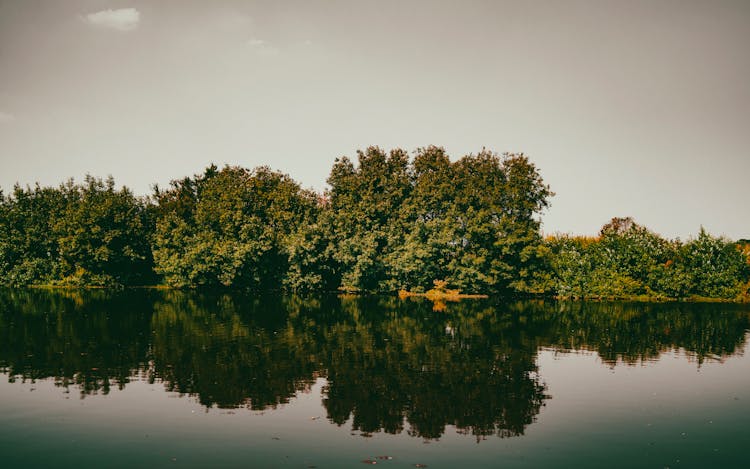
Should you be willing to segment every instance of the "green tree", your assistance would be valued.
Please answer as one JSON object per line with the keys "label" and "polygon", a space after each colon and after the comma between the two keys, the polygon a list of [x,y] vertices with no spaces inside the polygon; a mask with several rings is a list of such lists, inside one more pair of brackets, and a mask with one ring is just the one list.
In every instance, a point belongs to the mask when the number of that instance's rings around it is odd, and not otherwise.
{"label": "green tree", "polygon": [[552,193],[542,180],[537,170],[524,155],[507,154],[502,156],[486,151],[451,162],[443,148],[432,146],[418,149],[411,163],[404,151],[394,150],[388,154],[374,146],[359,154],[358,167],[346,158],[337,161],[329,178],[333,218],[331,240],[337,246],[334,256],[340,266],[342,286],[346,289],[392,291],[399,289],[425,290],[437,279],[446,280],[451,286],[465,291],[512,293],[533,291],[544,276],[544,264],[548,256],[542,244],[537,216],[545,208]]}
{"label": "green tree", "polygon": [[294,231],[287,236],[284,248],[288,257],[288,269],[283,278],[283,287],[291,292],[332,291],[339,286],[339,278],[336,268],[337,264],[334,258],[334,246],[330,241],[328,227],[330,226],[331,212],[321,201],[318,216],[313,218],[310,223],[303,223]]}
{"label": "green tree", "polygon": [[65,187],[67,202],[65,209],[55,223],[53,233],[59,246],[60,274],[63,283],[79,285],[122,285],[145,284],[153,282],[153,265],[147,228],[145,202],[136,198],[128,188],[115,189],[115,181],[111,176],[105,181],[87,175],[83,184]]}
{"label": "green tree", "polygon": [[335,247],[333,254],[342,289],[364,291],[380,290],[389,286],[387,268],[384,261],[389,247],[402,233],[394,222],[412,188],[409,175],[408,155],[402,150],[392,150],[389,155],[377,147],[369,147],[365,152],[359,151],[357,168],[346,156],[336,161],[328,177],[331,216],[328,238]]}
{"label": "green tree", "polygon": [[244,168],[227,166],[218,172],[212,165],[200,176],[171,183],[171,189],[164,192],[156,191],[155,198],[159,204],[153,252],[157,271],[169,285],[181,287],[205,286],[247,288],[279,288],[288,269],[287,237],[305,223],[315,218],[316,200],[314,194],[301,190],[298,184],[285,175],[261,166],[252,171]]}
{"label": "green tree", "polygon": [[747,293],[748,270],[747,257],[735,244],[726,238],[710,236],[702,226],[698,237],[685,243],[681,251],[682,262],[691,280],[690,293],[698,296],[718,298],[736,298]]}
{"label": "green tree", "polygon": [[56,238],[52,235],[54,224],[61,217],[67,203],[65,191],[41,187],[37,184],[34,189],[24,188],[16,184],[11,195],[0,197],[0,283],[8,285],[23,285],[47,283],[57,276],[59,264],[59,251]]}

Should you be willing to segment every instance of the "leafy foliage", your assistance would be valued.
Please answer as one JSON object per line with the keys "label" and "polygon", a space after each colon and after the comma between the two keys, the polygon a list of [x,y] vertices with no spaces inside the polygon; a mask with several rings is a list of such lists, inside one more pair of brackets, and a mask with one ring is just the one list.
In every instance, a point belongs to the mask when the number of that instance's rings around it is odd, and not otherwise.
{"label": "leafy foliage", "polygon": [[12,196],[3,198],[0,211],[0,283],[11,285],[23,285],[51,283],[110,286],[154,283],[149,235],[147,207],[145,202],[136,198],[127,188],[116,190],[112,177],[104,181],[87,175],[83,184],[77,185],[71,180],[57,188],[27,188],[15,187]]}
{"label": "leafy foliage", "polygon": [[115,284],[128,285],[149,283],[153,280],[152,269],[153,265],[148,237],[146,215],[143,203],[137,200],[127,188],[116,191],[112,177],[104,181],[88,176],[82,185],[73,187],[67,194],[68,203],[53,227],[59,249],[59,267],[63,282],[78,285],[110,285]]}
{"label": "leafy foliage", "polygon": [[0,285],[59,284],[77,286],[117,286],[161,283],[178,288],[210,287],[258,290],[382,292],[425,292],[438,280],[445,288],[465,293],[610,298],[636,297],[750,299],[750,243],[711,236],[704,230],[686,242],[665,239],[628,218],[613,218],[595,238],[560,235],[541,239],[540,218],[553,194],[525,154],[497,154],[486,150],[452,161],[442,147],[419,148],[412,157],[399,148],[387,152],[375,146],[357,152],[356,162],[344,157],[335,160],[328,179],[329,189],[322,193],[305,190],[288,176],[265,167],[209,166],[200,174],[172,181],[165,190],[156,186],[151,198],[137,198],[126,188],[116,189],[113,178],[103,180],[87,176],[81,185],[71,180],[58,187],[14,187],[11,195],[0,194]]}
{"label": "leafy foliage", "polygon": [[590,297],[623,298],[637,296],[671,298],[702,297],[730,299],[740,299],[747,296],[748,266],[750,252],[745,251],[737,244],[723,238],[713,237],[702,228],[697,238],[685,242],[666,240],[636,223],[630,218],[615,218],[603,227],[598,238],[587,238],[564,236],[553,237],[545,240],[552,253],[552,263],[554,274],[554,291],[565,297]]}
{"label": "leafy foliage", "polygon": [[534,217],[548,205],[548,199],[552,194],[526,156],[507,154],[501,157],[488,151],[466,156],[453,164],[441,147],[420,148],[411,163],[403,151],[395,150],[387,154],[375,146],[359,153],[358,167],[346,158],[336,161],[329,180],[333,218],[331,240],[340,248],[335,254],[340,270],[342,288],[355,291],[370,290],[393,291],[400,289],[425,290],[436,279],[444,279],[452,286],[468,292],[486,291],[507,293],[530,292],[533,275],[539,271],[539,221]]}
{"label": "leafy foliage", "polygon": [[180,287],[204,286],[246,288],[272,288],[280,285],[287,270],[290,235],[300,229],[306,221],[313,221],[316,208],[314,195],[301,190],[298,185],[287,176],[264,167],[250,171],[244,168],[228,166],[219,171],[212,165],[202,175],[173,182],[169,190],[162,192],[157,189],[155,197],[159,205],[153,247],[156,272],[162,276],[168,285]]}

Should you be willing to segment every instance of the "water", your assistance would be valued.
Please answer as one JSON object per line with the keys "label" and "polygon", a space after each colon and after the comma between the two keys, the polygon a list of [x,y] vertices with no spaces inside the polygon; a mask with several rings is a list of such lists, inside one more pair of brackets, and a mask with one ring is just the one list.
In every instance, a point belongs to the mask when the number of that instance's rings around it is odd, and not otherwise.
{"label": "water", "polygon": [[421,299],[324,297],[312,299],[149,291],[103,292],[0,290],[0,451],[3,467],[63,467],[75,465],[117,467],[360,467],[375,461],[379,467],[672,467],[748,467],[745,451],[750,437],[750,359],[743,355],[750,327],[750,305],[508,302],[477,300],[435,305]]}

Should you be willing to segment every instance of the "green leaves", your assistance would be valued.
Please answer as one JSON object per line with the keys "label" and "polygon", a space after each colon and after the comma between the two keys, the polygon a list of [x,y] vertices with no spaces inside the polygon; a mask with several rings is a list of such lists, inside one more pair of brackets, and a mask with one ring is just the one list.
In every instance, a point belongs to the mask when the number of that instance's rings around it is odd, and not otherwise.
{"label": "green leaves", "polygon": [[592,297],[625,298],[637,296],[660,298],[681,298],[696,297],[736,299],[746,293],[748,277],[747,264],[748,256],[734,243],[728,240],[711,236],[702,228],[697,238],[684,242],[666,240],[636,223],[631,218],[615,218],[603,227],[598,238],[586,238],[562,236],[549,239],[547,243],[552,251],[552,264],[555,275],[555,292],[562,297]]}
{"label": "green leaves", "polygon": [[357,167],[347,157],[337,161],[329,177],[333,225],[330,233],[331,241],[336,247],[334,255],[340,266],[342,287],[349,290],[392,291],[399,289],[427,290],[435,279],[447,279],[452,287],[469,292],[529,292],[532,288],[528,281],[541,265],[533,247],[541,245],[538,221],[533,218],[546,206],[551,193],[532,164],[522,155],[497,155],[488,151],[466,156],[453,164],[443,148],[432,146],[418,149],[411,164],[403,150],[394,150],[387,154],[375,146],[359,153]]}
{"label": "green leaves", "polygon": [[0,214],[0,263],[3,267],[0,277],[0,282],[12,285],[24,285],[50,283],[111,286],[150,283],[154,282],[146,218],[146,203],[134,197],[128,189],[115,190],[113,178],[102,180],[87,176],[83,184],[77,185],[70,181],[56,189],[37,186],[33,189],[16,186],[12,196],[3,199]]}
{"label": "green leaves", "polygon": [[746,293],[746,283],[748,279],[747,266],[747,257],[738,248],[736,244],[724,238],[711,236],[702,227],[698,237],[686,243],[681,250],[684,265],[691,277],[691,294],[699,296],[717,298],[734,298]]}
{"label": "green leaves", "polygon": [[157,192],[156,199],[164,202],[157,210],[156,234],[153,248],[156,272],[162,275],[167,284],[178,287],[204,286],[242,288],[279,288],[288,269],[287,238],[316,213],[315,197],[306,192],[287,176],[264,167],[253,170],[228,166],[219,171],[212,165],[204,174],[174,182],[166,192]]}
{"label": "green leaves", "polygon": [[[136,199],[126,187],[116,191],[112,177],[105,181],[88,176],[82,185],[72,187],[67,194],[68,202],[53,227],[59,249],[59,264],[64,283],[110,285],[116,284],[124,285],[152,283],[152,260],[146,225],[145,203]],[[80,278],[85,272],[87,278]]]}
{"label": "green leaves", "polygon": [[498,154],[483,150],[452,162],[443,148],[433,146],[417,149],[412,158],[400,148],[387,152],[375,146],[357,152],[356,163],[345,156],[335,161],[328,179],[330,189],[321,194],[303,189],[288,176],[264,167],[208,166],[201,174],[172,181],[166,190],[155,186],[151,199],[137,198],[126,188],[117,189],[111,177],[105,180],[87,176],[81,185],[70,180],[57,188],[15,186],[10,196],[0,193],[0,285],[59,284],[81,286],[116,286],[161,283],[178,288],[214,287],[258,290],[392,292],[398,290],[427,291],[437,279],[464,293],[490,293],[502,295],[553,294],[565,297],[748,298],[750,286],[750,243],[713,237],[702,229],[697,237],[686,242],[667,240],[626,218],[615,218],[603,227],[597,238],[562,236],[541,240],[539,218],[553,194],[525,154]]}

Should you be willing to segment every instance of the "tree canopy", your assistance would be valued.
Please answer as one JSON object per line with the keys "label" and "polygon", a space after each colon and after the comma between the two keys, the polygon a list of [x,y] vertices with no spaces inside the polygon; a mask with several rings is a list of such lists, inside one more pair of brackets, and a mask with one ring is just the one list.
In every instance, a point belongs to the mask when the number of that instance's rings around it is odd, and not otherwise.
{"label": "tree canopy", "polygon": [[665,239],[629,218],[612,218],[593,239],[565,234],[542,238],[541,217],[554,194],[525,154],[499,154],[486,150],[452,160],[442,147],[430,146],[417,149],[411,156],[405,150],[368,147],[351,159],[345,156],[335,160],[323,192],[304,189],[289,176],[266,167],[208,166],[202,173],[174,180],[164,189],[155,186],[150,197],[135,197],[127,187],[117,189],[113,178],[103,180],[88,176],[79,185],[70,180],[57,187],[15,187],[9,195],[0,194],[0,285],[32,285],[118,286],[162,284],[178,288],[224,288],[256,290],[382,292],[425,292],[435,281],[460,292],[502,295],[556,295],[566,297],[622,298],[626,297],[747,299],[750,285],[750,242],[711,236],[702,228],[697,236],[686,241]]}

